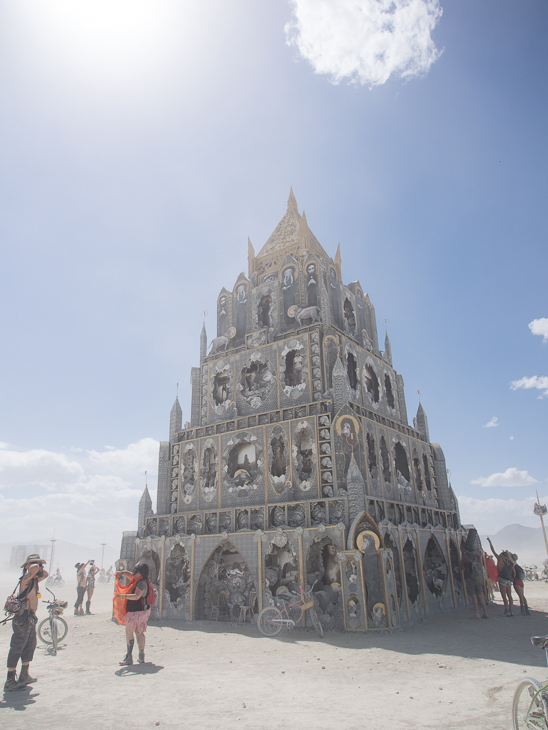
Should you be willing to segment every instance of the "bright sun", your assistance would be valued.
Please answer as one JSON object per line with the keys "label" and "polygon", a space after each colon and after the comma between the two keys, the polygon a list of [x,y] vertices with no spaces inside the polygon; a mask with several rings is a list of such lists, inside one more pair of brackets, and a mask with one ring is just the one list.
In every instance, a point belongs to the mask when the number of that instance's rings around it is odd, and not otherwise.
{"label": "bright sun", "polygon": [[191,3],[183,0],[49,0],[45,2],[23,3],[17,6],[17,13],[27,33],[31,35],[35,51],[44,61],[52,63],[65,74],[69,73],[85,81],[111,85],[141,81],[155,70],[169,66],[171,55],[194,45],[196,41],[191,32],[194,12]]}

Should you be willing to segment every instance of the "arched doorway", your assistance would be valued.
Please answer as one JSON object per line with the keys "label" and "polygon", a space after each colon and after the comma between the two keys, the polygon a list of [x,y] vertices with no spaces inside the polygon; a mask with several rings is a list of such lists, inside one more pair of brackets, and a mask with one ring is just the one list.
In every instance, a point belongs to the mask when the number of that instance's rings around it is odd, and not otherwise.
{"label": "arched doorway", "polygon": [[190,562],[185,548],[179,544],[175,544],[172,548],[165,565],[165,574],[164,587],[171,604],[180,604],[185,600],[190,584]]}
{"label": "arched doorway", "polygon": [[424,577],[426,585],[430,593],[439,599],[444,595],[447,583],[448,573],[447,563],[436,538],[433,534],[428,541],[425,552],[424,563]]}
{"label": "arched doorway", "polygon": [[234,545],[228,540],[223,540],[212,553],[203,568],[198,582],[196,608],[196,618],[203,620],[214,620],[239,621],[240,607],[250,605],[250,598],[257,595],[255,585],[249,568],[244,558]]}
{"label": "arched doorway", "polygon": [[401,607],[401,603],[403,594],[403,586],[401,570],[401,562],[399,549],[391,535],[387,532],[384,538],[385,547],[392,551],[394,570],[394,577],[395,581],[398,605]]}
{"label": "arched doorway", "polygon": [[160,559],[157,553],[152,550],[145,550],[140,555],[136,563],[136,564],[145,563],[149,568],[149,580],[158,587],[160,579]]}
{"label": "arched doorway", "polygon": [[408,598],[411,605],[416,608],[419,604],[420,590],[415,549],[411,540],[408,538],[403,548],[403,552],[404,568],[407,587]]}
{"label": "arched doorway", "polygon": [[341,573],[340,562],[337,555],[338,547],[328,536],[314,539],[309,549],[306,561],[306,578],[309,588],[314,584],[313,593],[316,600],[318,615],[323,626],[327,628],[341,628],[344,621],[341,588]]}

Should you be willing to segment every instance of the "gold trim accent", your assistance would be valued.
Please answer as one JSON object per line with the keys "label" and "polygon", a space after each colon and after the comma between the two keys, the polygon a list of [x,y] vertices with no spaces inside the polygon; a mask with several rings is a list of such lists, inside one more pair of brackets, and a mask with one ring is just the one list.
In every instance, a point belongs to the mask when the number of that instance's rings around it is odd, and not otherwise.
{"label": "gold trim accent", "polygon": [[191,587],[190,598],[190,619],[191,621],[195,619],[194,614],[194,582],[195,560],[195,546],[196,538],[192,540],[191,555],[191,559],[190,582]]}
{"label": "gold trim accent", "polygon": [[259,612],[263,609],[263,570],[262,547],[262,536],[258,535],[257,545],[258,555],[258,578],[259,584],[257,587],[257,592],[258,604]]}
{"label": "gold trim accent", "polygon": [[162,618],[163,605],[164,583],[165,567],[164,569],[165,549],[165,540],[162,540],[161,547],[160,579],[159,582],[160,591],[159,612],[159,618]]}
{"label": "gold trim accent", "polygon": [[447,530],[448,529],[444,530],[445,534],[447,555],[448,559],[448,571],[450,579],[452,594],[454,608],[458,607],[457,606],[456,595],[454,584],[453,575],[453,569],[451,563],[451,559],[450,540],[449,535]]}
{"label": "gold trim accent", "polygon": [[405,604],[407,617],[407,621],[410,622],[411,618],[409,603],[408,591],[406,579],[404,558],[403,551],[403,547],[402,534],[400,530],[398,530],[398,538],[400,557],[400,575],[402,582],[402,590],[403,594],[402,598],[405,600]]}

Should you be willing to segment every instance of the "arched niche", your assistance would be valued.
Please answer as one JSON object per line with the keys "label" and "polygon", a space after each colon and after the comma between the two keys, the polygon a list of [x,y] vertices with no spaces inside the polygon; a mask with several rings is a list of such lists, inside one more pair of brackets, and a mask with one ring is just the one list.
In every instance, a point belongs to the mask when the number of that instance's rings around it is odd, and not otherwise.
{"label": "arched niche", "polygon": [[404,569],[407,587],[408,599],[411,605],[417,607],[420,600],[420,585],[417,564],[416,552],[412,540],[408,538],[403,547],[403,555]]}
{"label": "arched niche", "polygon": [[166,560],[165,567],[164,588],[167,594],[170,603],[179,603],[185,600],[190,586],[190,561],[184,546],[180,544],[176,544],[172,548]]}
{"label": "arched niche", "polygon": [[196,489],[197,477],[197,466],[198,462],[197,457],[196,450],[193,444],[185,444],[182,450],[181,469],[182,467],[181,480],[181,499],[186,505],[191,503]]}
{"label": "arched niche", "polygon": [[448,576],[448,568],[447,563],[436,537],[433,534],[429,539],[425,551],[423,569],[425,582],[429,592],[437,598],[441,598],[445,592]]}
{"label": "arched niche", "polygon": [[365,531],[370,531],[377,535],[379,547],[385,547],[384,540],[375,520],[371,516],[371,515],[364,511],[354,519],[350,527],[347,540],[347,549],[359,549],[357,539],[360,534]]}
{"label": "arched niche", "polygon": [[335,542],[328,536],[315,538],[308,550],[306,561],[306,578],[309,588],[313,586],[312,590],[317,605],[320,621],[324,626],[333,628],[341,622],[343,612],[341,586],[341,564],[338,558],[339,549]]}
{"label": "arched niche", "polygon": [[276,373],[270,361],[259,351],[254,351],[247,359],[240,373],[237,386],[237,390],[239,395],[246,404],[253,408],[259,408],[264,402],[272,390],[276,381]]}
{"label": "arched niche", "polygon": [[403,586],[400,554],[399,547],[391,534],[387,531],[384,537],[384,542],[387,549],[391,550],[392,554],[394,569],[394,577],[396,589],[398,605],[401,606],[401,603],[403,595]]}
{"label": "arched niche", "polygon": [[275,426],[270,432],[268,439],[268,465],[269,479],[276,494],[283,495],[286,490],[286,485],[289,479],[290,469],[290,452],[287,435],[284,429],[280,426]]}
{"label": "arched niche", "polygon": [[202,569],[198,583],[196,601],[196,619],[209,620],[213,618],[218,620],[235,621],[239,620],[240,606],[250,605],[250,593],[256,590],[252,575],[246,561],[236,547],[228,540],[223,540],[213,551]]}
{"label": "arched niche", "polygon": [[160,559],[157,553],[151,549],[145,549],[140,554],[135,564],[144,563],[149,567],[149,580],[155,585],[159,585],[160,573]]}
{"label": "arched niche", "polygon": [[207,439],[203,445],[201,461],[200,480],[200,485],[202,496],[207,503],[211,502],[214,498],[217,492],[218,478],[218,457],[216,445],[213,439]]}
{"label": "arched niche", "polygon": [[265,556],[265,588],[274,598],[280,590],[288,590],[299,593],[300,588],[299,569],[298,558],[297,554],[286,535],[281,534],[275,537],[268,547]]}

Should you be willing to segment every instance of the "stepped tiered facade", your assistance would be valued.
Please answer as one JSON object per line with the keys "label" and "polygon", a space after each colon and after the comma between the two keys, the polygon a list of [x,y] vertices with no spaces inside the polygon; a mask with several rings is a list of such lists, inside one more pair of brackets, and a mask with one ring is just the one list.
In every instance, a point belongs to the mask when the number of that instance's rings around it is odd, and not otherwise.
{"label": "stepped tiered facade", "polygon": [[129,567],[138,559],[148,562],[161,597],[154,611],[163,619],[243,621],[275,601],[278,591],[312,585],[319,616],[324,628],[364,631],[389,628],[465,604],[466,594],[457,567],[466,530],[460,526],[457,502],[448,480],[442,447],[430,443],[426,416],[420,404],[413,427],[408,426],[403,377],[394,369],[388,335],[380,351],[374,307],[358,281],[342,283],[340,249],[332,260],[311,231],[291,191],[286,214],[257,255],[248,242],[248,276],[241,272],[232,290],[222,289],[217,300],[217,332],[208,349],[205,326],[200,339],[200,366],[192,369],[191,419],[182,428],[182,412],[177,399],[171,412],[169,441],[161,443],[156,514],[147,489],[140,502],[137,532],[123,534],[121,562]]}

